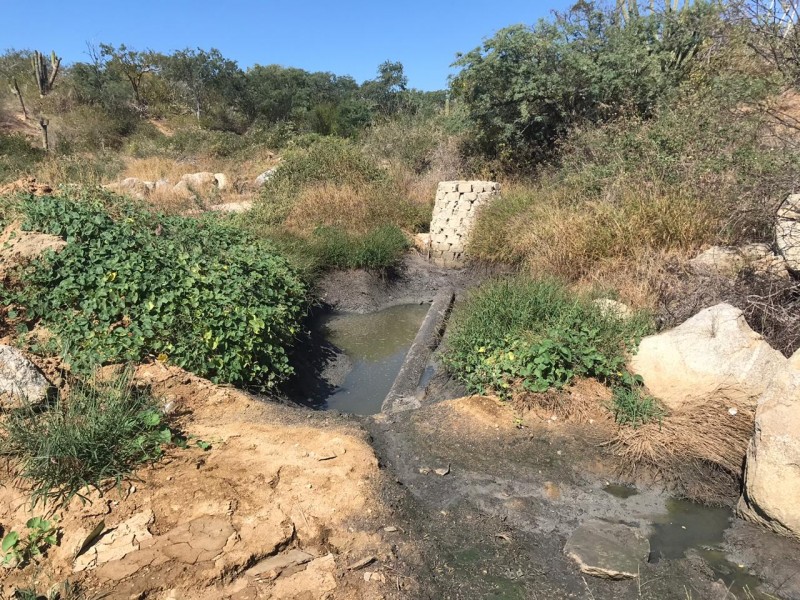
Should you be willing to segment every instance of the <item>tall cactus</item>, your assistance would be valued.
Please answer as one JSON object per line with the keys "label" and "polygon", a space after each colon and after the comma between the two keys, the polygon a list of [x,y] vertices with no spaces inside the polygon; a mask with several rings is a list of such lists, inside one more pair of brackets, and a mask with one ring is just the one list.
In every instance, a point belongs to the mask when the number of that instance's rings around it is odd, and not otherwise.
{"label": "tall cactus", "polygon": [[47,95],[52,89],[60,67],[61,58],[57,57],[54,51],[51,52],[49,69],[44,56],[40,51],[34,51],[31,60],[35,79],[39,89],[40,97]]}

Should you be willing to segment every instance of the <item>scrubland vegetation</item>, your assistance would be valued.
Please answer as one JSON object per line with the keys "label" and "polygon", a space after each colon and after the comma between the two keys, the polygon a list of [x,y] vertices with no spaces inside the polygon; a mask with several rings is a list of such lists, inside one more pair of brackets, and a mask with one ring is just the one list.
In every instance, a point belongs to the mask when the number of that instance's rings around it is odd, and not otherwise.
{"label": "scrubland vegetation", "polygon": [[[181,50],[168,55],[105,45],[92,49],[91,61],[61,66],[48,90],[37,89],[30,74],[30,51],[8,51],[0,57],[0,75],[14,84],[0,92],[0,185],[28,175],[60,189],[46,197],[6,197],[1,220],[67,239],[64,252],[46,254],[19,272],[3,293],[7,319],[37,351],[59,354],[78,373],[88,374],[99,364],[156,359],[173,363],[219,382],[273,389],[291,370],[287,355],[305,308],[307,285],[320,270],[331,268],[396,268],[413,235],[428,228],[436,183],[441,180],[491,178],[503,183],[503,197],[482,212],[468,250],[475,261],[515,267],[517,279],[488,285],[457,310],[446,363],[473,391],[536,392],[568,384],[575,376],[595,376],[618,389],[614,409],[620,422],[636,424],[659,415],[624,368],[625,355],[656,323],[677,265],[706,245],[770,240],[774,209],[800,178],[797,48],[800,34],[757,2],[697,2],[640,11],[627,1],[610,10],[584,1],[535,25],[506,28],[455,61],[460,70],[447,93],[409,90],[401,63],[384,62],[375,78],[360,84],[349,77],[270,65],[243,69],[214,50]],[[203,170],[227,173],[233,183],[223,196],[184,203],[158,193],[140,203],[112,195],[97,187],[128,177],[155,180]],[[625,321],[603,314],[589,299],[611,293],[648,315]],[[253,200],[252,211],[234,217],[196,214],[215,200]],[[46,342],[24,335],[38,323],[53,333]],[[276,173],[259,189],[254,176],[277,165]],[[40,120],[47,119],[48,149],[42,149]],[[62,476],[54,471],[43,484],[56,485]],[[39,450],[14,446],[32,458]],[[39,426],[22,418],[14,427]]]}

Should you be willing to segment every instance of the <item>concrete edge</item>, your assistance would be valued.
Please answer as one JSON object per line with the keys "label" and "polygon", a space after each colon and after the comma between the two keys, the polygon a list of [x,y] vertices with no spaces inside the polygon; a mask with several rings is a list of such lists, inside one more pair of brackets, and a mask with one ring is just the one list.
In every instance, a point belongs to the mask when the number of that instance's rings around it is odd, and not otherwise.
{"label": "concrete edge", "polygon": [[388,413],[419,408],[420,403],[417,397],[417,389],[431,354],[437,348],[455,297],[454,289],[447,289],[439,292],[434,299],[428,312],[416,335],[394,382],[382,405],[382,412]]}

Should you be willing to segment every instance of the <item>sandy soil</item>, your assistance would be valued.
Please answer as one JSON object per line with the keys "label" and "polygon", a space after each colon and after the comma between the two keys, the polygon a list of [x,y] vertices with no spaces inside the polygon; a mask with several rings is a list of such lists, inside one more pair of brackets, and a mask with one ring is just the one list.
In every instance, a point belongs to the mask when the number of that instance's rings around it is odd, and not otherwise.
{"label": "sandy soil", "polygon": [[[413,588],[413,582],[393,576],[397,563],[394,547],[404,544],[389,511],[380,504],[376,492],[383,480],[376,457],[360,428],[344,419],[265,403],[236,390],[217,386],[179,370],[155,364],[139,368],[137,379],[151,384],[155,393],[167,403],[186,435],[212,443],[211,449],[173,449],[163,461],[140,470],[128,481],[103,496],[90,494],[91,503],[72,502],[67,509],[54,512],[64,533],[59,547],[50,550],[42,563],[0,572],[4,595],[8,598],[16,587],[37,583],[40,590],[67,579],[114,598],[388,598]],[[29,517],[43,513],[42,507],[32,510],[25,489],[9,481],[0,490],[0,522],[5,530],[20,530]],[[102,523],[102,535],[76,559],[75,554],[92,531]],[[362,568],[349,568],[366,558],[373,560]]]}

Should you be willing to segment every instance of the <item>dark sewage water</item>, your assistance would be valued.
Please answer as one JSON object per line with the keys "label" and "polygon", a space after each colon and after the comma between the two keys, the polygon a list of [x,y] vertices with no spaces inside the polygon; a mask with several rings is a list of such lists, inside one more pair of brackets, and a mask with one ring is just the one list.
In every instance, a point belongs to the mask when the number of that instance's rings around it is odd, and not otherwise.
{"label": "dark sewage water", "polygon": [[430,304],[398,305],[397,306],[366,314],[334,313],[322,316],[317,324],[326,340],[344,353],[350,368],[339,385],[323,399],[322,408],[362,415],[369,415],[378,413],[403,363],[404,359],[429,308]]}

